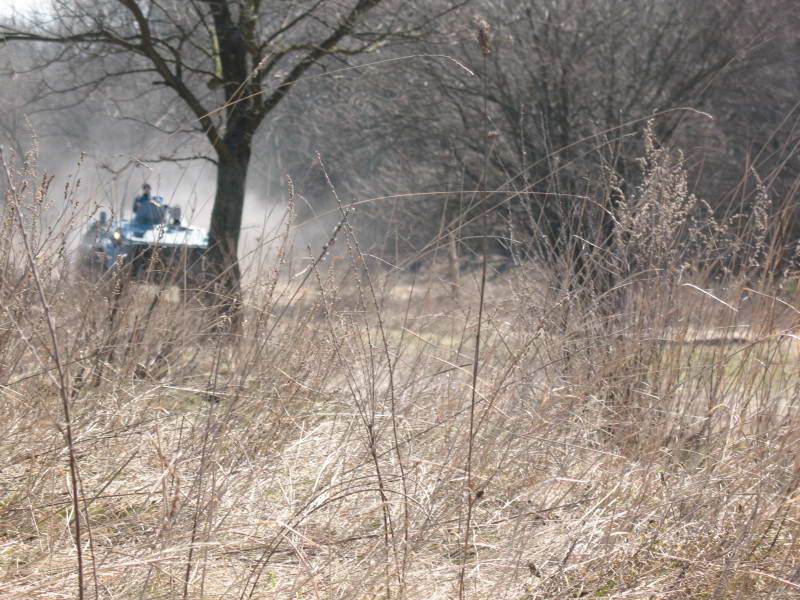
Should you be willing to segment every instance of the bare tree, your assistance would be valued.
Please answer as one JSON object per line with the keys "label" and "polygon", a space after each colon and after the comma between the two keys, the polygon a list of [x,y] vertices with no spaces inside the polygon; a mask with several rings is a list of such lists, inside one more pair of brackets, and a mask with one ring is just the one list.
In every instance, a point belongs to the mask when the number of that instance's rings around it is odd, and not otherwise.
{"label": "bare tree", "polygon": [[[474,47],[465,43],[463,51],[480,78],[472,78],[453,68],[440,82],[441,93],[455,115],[451,125],[466,133],[484,131],[480,124],[487,118],[496,137],[487,141],[479,135],[464,135],[454,157],[473,183],[487,177],[493,188],[520,193],[504,209],[512,210],[519,225],[536,223],[552,245],[571,236],[575,218],[586,210],[572,198],[596,192],[601,199],[609,188],[606,174],[610,171],[627,181],[633,174],[628,158],[638,155],[638,139],[630,134],[643,126],[643,120],[660,113],[657,123],[659,139],[668,139],[687,115],[683,108],[701,108],[708,94],[747,54],[747,41],[734,35],[748,4],[746,0],[700,6],[685,0],[605,0],[589,3],[572,0],[522,4],[498,0],[489,4],[488,15],[494,26],[494,50],[485,66]],[[491,144],[490,174],[483,174],[486,145]],[[587,177],[599,184],[595,190],[588,185]],[[599,228],[602,237],[611,234]]]}
{"label": "bare tree", "polygon": [[[411,10],[377,15],[375,9],[386,0],[294,0],[290,2],[264,3],[259,0],[108,0],[101,2],[74,0],[54,0],[50,17],[22,24],[18,21],[0,24],[0,34],[6,42],[36,42],[56,45],[58,50],[45,56],[39,67],[60,63],[73,67],[72,79],[50,85],[51,94],[102,89],[115,79],[126,78],[141,82],[146,76],[158,87],[146,96],[154,99],[161,116],[147,120],[162,130],[177,136],[190,130],[202,134],[216,168],[217,186],[210,226],[210,259],[215,274],[230,292],[237,294],[240,273],[236,253],[241,227],[245,188],[255,132],[295,84],[319,65],[329,65],[332,58],[344,66],[353,57],[376,51],[396,36],[413,35],[422,20],[434,18]],[[130,116],[129,105],[142,105],[144,91],[117,103],[121,116]],[[194,153],[171,158],[181,160],[198,158]]]}
{"label": "bare tree", "polygon": [[[439,22],[437,34],[421,41],[421,53],[455,55],[469,70],[448,62],[396,63],[382,73],[387,100],[380,107],[355,96],[364,107],[358,117],[357,135],[369,135],[369,167],[381,183],[393,179],[417,191],[451,189],[446,224],[461,228],[477,205],[459,192],[482,186],[503,191],[489,199],[497,208],[495,222],[497,239],[510,237],[510,225],[553,248],[579,234],[600,245],[613,228],[604,203],[614,203],[609,176],[635,186],[638,168],[632,159],[641,155],[641,132],[646,121],[656,115],[656,136],[663,141],[691,142],[693,150],[711,138],[707,126],[715,127],[736,109],[716,110],[731,87],[747,90],[759,69],[766,44],[788,6],[775,0],[768,11],[752,0],[700,4],[689,0],[553,0],[521,3],[508,0],[486,0],[478,6],[493,28],[492,51],[485,62],[473,38],[471,17],[461,12]],[[432,237],[442,232],[439,222],[430,218],[434,201],[439,215],[444,194],[431,201],[420,201],[417,234],[425,229]],[[743,135],[729,143],[748,145]],[[492,138],[486,139],[487,119]],[[731,148],[715,148],[721,155]],[[591,203],[577,199],[591,197]]]}

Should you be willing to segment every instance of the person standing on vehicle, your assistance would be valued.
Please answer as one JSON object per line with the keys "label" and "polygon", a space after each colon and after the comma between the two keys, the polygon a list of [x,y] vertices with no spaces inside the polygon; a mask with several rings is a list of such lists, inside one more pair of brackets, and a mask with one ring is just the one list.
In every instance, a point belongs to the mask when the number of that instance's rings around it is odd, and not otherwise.
{"label": "person standing on vehicle", "polygon": [[136,225],[143,226],[152,226],[164,223],[167,208],[163,203],[163,197],[151,194],[151,188],[146,182],[143,186],[143,193],[134,200],[134,217],[133,221]]}
{"label": "person standing on vehicle", "polygon": [[136,197],[134,201],[133,209],[133,213],[136,214],[141,205],[147,204],[154,200],[154,198],[151,194],[151,187],[149,183],[144,183],[142,187],[142,194]]}

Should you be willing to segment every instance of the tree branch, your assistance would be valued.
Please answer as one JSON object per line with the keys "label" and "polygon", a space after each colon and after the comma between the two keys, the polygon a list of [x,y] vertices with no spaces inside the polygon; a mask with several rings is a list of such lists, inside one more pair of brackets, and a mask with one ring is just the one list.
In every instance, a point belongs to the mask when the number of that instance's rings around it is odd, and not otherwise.
{"label": "tree branch", "polygon": [[173,89],[184,101],[200,122],[210,143],[220,156],[227,155],[227,150],[221,142],[221,138],[218,129],[211,119],[210,113],[200,102],[183,81],[176,76],[170,69],[166,61],[157,51],[153,43],[153,39],[148,22],[137,3],[133,0],[117,0],[130,11],[137,23],[143,39],[138,50],[149,59],[163,78],[166,84]]}
{"label": "tree branch", "polygon": [[292,85],[296,82],[321,58],[330,52],[336,45],[340,41],[351,33],[356,23],[370,10],[380,4],[383,0],[359,0],[356,5],[340,23],[337,29],[326,39],[307,54],[289,73],[278,87],[266,100],[252,119],[256,125],[285,97]]}

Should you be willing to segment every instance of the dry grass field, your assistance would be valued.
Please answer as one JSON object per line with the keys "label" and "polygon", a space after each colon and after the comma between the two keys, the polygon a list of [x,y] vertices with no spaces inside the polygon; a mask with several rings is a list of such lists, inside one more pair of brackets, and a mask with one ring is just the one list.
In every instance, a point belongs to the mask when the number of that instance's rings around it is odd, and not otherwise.
{"label": "dry grass field", "polygon": [[8,599],[440,599],[451,598],[527,600],[564,598],[785,599],[800,597],[800,414],[797,330],[800,302],[792,280],[683,272],[678,254],[661,267],[620,279],[613,311],[577,284],[566,284],[563,266],[527,262],[482,284],[480,271],[463,273],[457,296],[435,266],[418,273],[363,267],[368,261],[345,226],[335,247],[344,259],[289,271],[281,249],[247,280],[242,325],[231,329],[196,301],[183,302],[166,286],[93,284],[77,278],[63,250],[65,238],[81,226],[71,203],[51,230],[40,224],[41,188],[23,172],[5,200],[0,243],[0,595]]}

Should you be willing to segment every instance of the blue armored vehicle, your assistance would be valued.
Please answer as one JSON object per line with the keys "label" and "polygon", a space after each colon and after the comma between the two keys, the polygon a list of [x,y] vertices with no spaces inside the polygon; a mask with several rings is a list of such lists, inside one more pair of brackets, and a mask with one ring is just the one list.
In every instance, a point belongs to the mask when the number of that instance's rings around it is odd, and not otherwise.
{"label": "blue armored vehicle", "polygon": [[152,202],[141,205],[131,219],[110,220],[106,212],[101,210],[98,219],[92,222],[83,237],[81,247],[81,265],[88,274],[101,277],[111,272],[127,272],[134,279],[142,281],[163,281],[165,277],[174,277],[175,283],[181,283],[201,273],[203,268],[203,258],[208,247],[208,233],[203,229],[186,225],[182,222],[180,207],[166,207],[162,196],[154,196]]}

